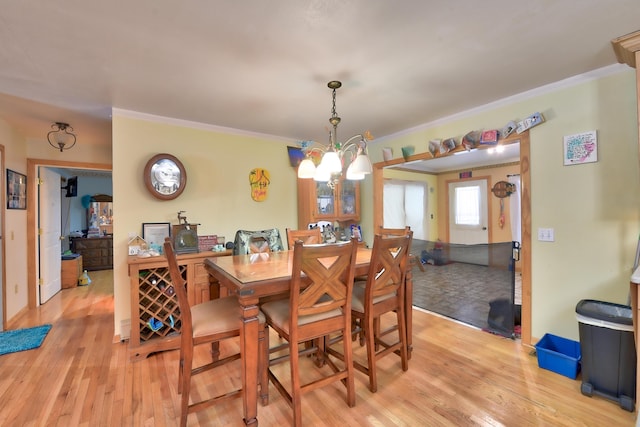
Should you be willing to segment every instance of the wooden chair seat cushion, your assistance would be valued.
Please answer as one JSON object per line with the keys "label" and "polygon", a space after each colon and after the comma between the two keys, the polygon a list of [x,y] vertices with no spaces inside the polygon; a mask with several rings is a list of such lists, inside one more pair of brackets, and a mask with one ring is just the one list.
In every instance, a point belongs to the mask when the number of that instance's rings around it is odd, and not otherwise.
{"label": "wooden chair seat cushion", "polygon": [[[261,306],[261,310],[271,323],[281,329],[288,334],[289,333],[290,313],[290,303],[288,298],[280,300],[272,301],[264,304]],[[328,320],[326,319],[342,316],[342,311],[339,309],[335,309],[320,314],[316,314],[299,316],[298,321],[299,326],[310,324],[314,322]]]}
{"label": "wooden chair seat cushion", "polygon": [[[364,305],[366,285],[366,282],[357,282],[354,286],[352,296],[352,305],[351,309],[356,312],[363,313],[365,312]],[[388,299],[395,298],[396,296],[395,292],[393,292],[373,298],[373,303],[377,304]]]}
{"label": "wooden chair seat cushion", "polygon": [[[191,307],[193,334],[194,338],[197,337],[230,332],[237,330],[239,335],[241,325],[240,308],[236,297],[226,297],[208,301]],[[260,323],[265,323],[265,317],[260,311],[258,317]]]}

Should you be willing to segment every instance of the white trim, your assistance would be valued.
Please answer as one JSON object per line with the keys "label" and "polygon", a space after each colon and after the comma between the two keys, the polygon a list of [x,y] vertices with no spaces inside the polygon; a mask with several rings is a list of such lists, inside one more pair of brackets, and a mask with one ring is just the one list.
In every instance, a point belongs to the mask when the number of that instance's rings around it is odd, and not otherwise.
{"label": "white trim", "polygon": [[264,139],[274,139],[289,144],[298,142],[299,140],[272,135],[226,127],[197,122],[186,120],[155,115],[152,114],[117,108],[112,108],[112,117],[117,116],[136,119],[151,122],[177,126],[234,135],[254,137]]}
{"label": "white trim", "polygon": [[553,92],[612,75],[633,69],[625,64],[613,64],[595,70],[542,86],[504,98],[445,117],[441,118],[382,137],[378,137],[369,143],[370,145],[379,143],[389,139],[393,139],[425,130],[437,126],[446,124],[501,107]]}

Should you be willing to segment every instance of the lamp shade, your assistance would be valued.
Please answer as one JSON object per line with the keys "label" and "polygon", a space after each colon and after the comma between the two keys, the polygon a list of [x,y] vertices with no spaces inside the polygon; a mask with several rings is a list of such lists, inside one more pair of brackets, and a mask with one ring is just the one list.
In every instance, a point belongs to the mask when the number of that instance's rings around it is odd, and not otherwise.
{"label": "lamp shade", "polygon": [[316,168],[313,162],[310,158],[306,158],[298,165],[298,177],[300,178],[307,179],[314,178],[315,172],[316,172]]}
{"label": "lamp shade", "polygon": [[357,172],[354,167],[355,161],[351,163],[347,169],[346,174],[346,179],[349,180],[361,180],[365,179],[365,175],[366,174]]}
{"label": "lamp shade", "polygon": [[315,173],[313,177],[315,181],[327,182],[331,180],[331,172],[330,172],[325,164],[321,162],[321,164],[315,169]]}
{"label": "lamp shade", "polygon": [[352,163],[351,162],[350,168],[353,168],[353,173],[360,174],[368,174],[372,173],[372,165],[370,160],[367,154],[361,153],[356,156],[356,157]]}
{"label": "lamp shade", "polygon": [[322,166],[330,173],[342,173],[342,164],[339,156],[337,152],[333,151],[328,151],[323,155],[322,160],[320,166]]}

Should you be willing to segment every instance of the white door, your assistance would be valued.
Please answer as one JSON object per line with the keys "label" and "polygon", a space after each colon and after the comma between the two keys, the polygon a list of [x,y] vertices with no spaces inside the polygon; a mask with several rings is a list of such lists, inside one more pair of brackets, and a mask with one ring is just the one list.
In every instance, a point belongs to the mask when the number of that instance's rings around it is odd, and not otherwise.
{"label": "white door", "polygon": [[484,178],[480,180],[464,181],[449,183],[449,233],[450,243],[465,244],[488,244],[488,221],[487,182]]}
{"label": "white door", "polygon": [[413,239],[428,240],[426,220],[427,204],[427,192],[425,183],[399,180],[385,180],[383,190],[383,225],[387,228],[403,228],[409,225],[413,233]]}
{"label": "white door", "polygon": [[61,205],[60,201],[61,193],[61,175],[48,168],[39,167],[39,175],[41,182],[39,189],[39,225],[40,231],[39,241],[40,289],[40,304],[44,303],[61,290]]}

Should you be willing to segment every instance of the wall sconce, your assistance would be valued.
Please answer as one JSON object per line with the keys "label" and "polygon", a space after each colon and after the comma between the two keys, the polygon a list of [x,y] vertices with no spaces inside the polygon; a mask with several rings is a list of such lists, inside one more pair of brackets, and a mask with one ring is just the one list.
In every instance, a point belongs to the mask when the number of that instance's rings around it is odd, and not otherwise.
{"label": "wall sconce", "polygon": [[70,149],[75,145],[76,141],[76,135],[72,133],[73,129],[69,124],[61,122],[56,122],[51,126],[54,130],[47,133],[47,139],[50,145],[55,148],[60,150],[60,152]]}

